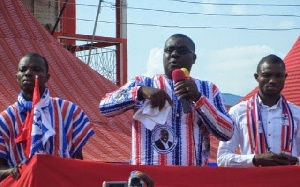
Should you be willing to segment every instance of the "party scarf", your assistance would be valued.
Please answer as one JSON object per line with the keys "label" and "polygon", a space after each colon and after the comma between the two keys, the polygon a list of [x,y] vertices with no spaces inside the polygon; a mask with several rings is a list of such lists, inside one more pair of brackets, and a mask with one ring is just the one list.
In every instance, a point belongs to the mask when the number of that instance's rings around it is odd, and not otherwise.
{"label": "party scarf", "polygon": [[[251,148],[251,153],[259,154],[264,153],[270,150],[268,146],[268,142],[266,140],[265,133],[262,121],[260,107],[258,99],[258,93],[248,101],[247,106],[247,125],[249,137],[249,140]],[[281,139],[281,152],[290,155],[292,151],[294,124],[292,113],[289,107],[287,102],[283,96],[281,96],[282,108],[282,117],[281,122],[282,120]]]}
{"label": "party scarf", "polygon": [[28,158],[35,154],[39,150],[43,150],[43,148],[48,139],[55,134],[55,132],[50,122],[51,121],[47,107],[49,104],[50,98],[47,88],[42,98],[40,98],[38,79],[37,76],[35,80],[35,85],[33,94],[32,105],[32,109],[29,111],[27,111],[27,115],[25,120],[20,131],[20,132],[15,141],[17,143],[22,143],[24,147],[24,153]]}

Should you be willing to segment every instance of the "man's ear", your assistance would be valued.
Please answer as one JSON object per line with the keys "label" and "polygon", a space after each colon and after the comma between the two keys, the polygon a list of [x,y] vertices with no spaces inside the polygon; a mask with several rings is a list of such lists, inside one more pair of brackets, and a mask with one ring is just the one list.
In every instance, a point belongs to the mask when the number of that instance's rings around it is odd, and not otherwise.
{"label": "man's ear", "polygon": [[48,73],[46,77],[47,79],[47,83],[50,78],[50,74]]}
{"label": "man's ear", "polygon": [[259,75],[256,73],[255,72],[254,77],[256,80],[257,81]]}
{"label": "man's ear", "polygon": [[194,62],[193,64],[195,64],[195,63],[197,56],[194,52],[193,56]]}

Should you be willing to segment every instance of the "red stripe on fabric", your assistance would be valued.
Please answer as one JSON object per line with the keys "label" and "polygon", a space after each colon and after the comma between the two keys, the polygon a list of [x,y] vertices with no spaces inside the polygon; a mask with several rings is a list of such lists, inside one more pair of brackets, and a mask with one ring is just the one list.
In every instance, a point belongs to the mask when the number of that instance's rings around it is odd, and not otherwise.
{"label": "red stripe on fabric", "polygon": [[[76,119],[78,116],[79,115],[81,114],[82,110],[81,108],[77,107],[76,108],[76,109],[73,113],[74,118]],[[70,105],[70,102],[68,102],[68,105]]]}
{"label": "red stripe on fabric", "polygon": [[159,88],[163,90],[165,90],[165,78],[163,76],[159,76],[158,78],[159,80]]}
{"label": "red stripe on fabric", "polygon": [[158,165],[161,165],[162,161],[161,162],[162,158],[161,159],[162,154],[158,154],[158,159],[157,157],[158,161],[158,163],[157,161]]}
{"label": "red stripe on fabric", "polygon": [[287,105],[286,108],[287,111],[286,111],[288,118],[289,124],[287,128],[287,134],[285,140],[287,145],[286,148],[287,150],[286,151],[292,152],[292,144],[293,138],[292,140],[293,136],[293,117],[291,113],[290,112],[289,107],[286,101],[285,100],[284,98],[285,103],[284,101],[284,103]]}
{"label": "red stripe on fabric", "polygon": [[251,104],[252,106],[251,111],[252,109],[251,116],[252,117],[254,117],[251,120],[252,124],[254,121],[254,127],[253,132],[255,143],[255,153],[261,153],[261,152],[260,135],[258,131],[258,127],[259,123],[258,125],[257,113],[256,102],[255,98],[257,98],[256,96],[251,100],[252,104]]}
{"label": "red stripe on fabric", "polygon": [[136,76],[135,79],[137,81],[141,81],[142,79],[142,77],[138,76]]}
{"label": "red stripe on fabric", "polygon": [[167,162],[166,161],[167,156],[164,154],[160,154],[160,158],[159,156],[161,165],[166,165]]}
{"label": "red stripe on fabric", "polygon": [[62,103],[61,114],[64,119],[66,116],[67,116],[69,107],[69,102],[67,101],[63,101]]}
{"label": "red stripe on fabric", "polygon": [[[166,91],[165,88],[166,90],[165,83],[165,78],[162,76],[158,76],[158,88],[162,89],[162,90]],[[159,154],[158,157],[158,163],[160,163],[160,165],[167,165],[167,160],[168,156],[164,154]]]}
{"label": "red stripe on fabric", "polygon": [[207,101],[203,104],[206,105],[209,111],[217,121],[218,124],[224,128],[228,130],[232,130],[233,128],[231,123],[230,123],[218,114],[217,110],[214,110],[214,108],[210,102],[208,101]]}
{"label": "red stripe on fabric", "polygon": [[[74,148],[77,147],[78,143],[80,143],[80,141],[78,141],[78,140],[82,140],[82,136],[83,137],[85,137],[87,132],[87,131],[91,130],[89,129],[84,128],[82,132],[77,138],[77,141],[76,141],[75,145],[73,145]],[[73,119],[71,120],[77,119],[80,114],[82,113],[82,109],[81,109],[78,107],[76,107],[76,109],[73,113]],[[67,142],[73,141],[72,138],[72,133],[74,132],[71,132],[67,134],[67,139],[71,141],[69,141]],[[73,131],[73,127],[72,126],[68,127]],[[68,115],[65,117],[68,117],[69,113],[69,112],[65,115]],[[68,105],[70,105],[70,102],[68,102]],[[80,136],[81,138],[79,138]],[[74,151],[73,149],[72,151]]]}
{"label": "red stripe on fabric", "polygon": [[4,144],[3,147],[0,143],[0,150],[6,153],[6,148]]}
{"label": "red stripe on fabric", "polygon": [[187,161],[188,161],[187,164],[189,165],[193,165],[194,147],[194,138],[193,129],[193,125],[192,121],[193,117],[192,113],[188,113],[187,116],[186,122],[187,126],[187,138],[188,136],[187,141],[188,139],[187,144],[187,158],[188,156]]}
{"label": "red stripe on fabric", "polygon": [[266,142],[265,139],[266,141],[264,133],[259,133],[261,134],[260,139],[261,137],[261,153],[265,153],[266,151],[267,150],[268,150],[266,146]]}
{"label": "red stripe on fabric", "polygon": [[[15,142],[15,132],[14,125],[11,120],[8,113],[4,112],[3,111],[2,116],[5,120],[7,124],[8,129],[10,134],[8,138],[7,134],[1,134],[5,136],[3,136],[4,142],[10,142],[10,144],[12,147],[12,151],[15,158],[16,163],[21,163],[21,156],[23,152],[24,149],[22,145],[21,144],[22,152],[22,153],[19,152],[17,148],[17,144]],[[16,107],[14,104],[13,109],[14,107],[15,119],[17,120],[21,119],[20,118],[17,111],[16,112]],[[21,121],[17,121],[21,123],[17,123],[18,129],[20,129],[22,128],[22,124]],[[10,150],[6,150],[4,151],[8,151]]]}
{"label": "red stripe on fabric", "polygon": [[282,129],[281,136],[281,150],[286,150],[285,144],[286,146],[285,142],[286,144],[285,140],[286,130],[286,126],[284,125],[282,125],[281,131]]}
{"label": "red stripe on fabric", "polygon": [[259,132],[259,128],[263,128],[264,127],[259,127],[259,125],[263,125],[262,122],[259,122],[259,118],[258,111],[259,110],[257,104],[257,100],[255,100],[259,97],[256,95],[252,98],[251,103],[252,101],[252,111],[253,117],[252,121],[254,120],[255,125],[255,129],[252,129],[257,133],[253,133],[255,137],[256,142],[255,147],[256,145],[256,153],[262,153],[266,150],[265,147],[265,139],[263,133]]}
{"label": "red stripe on fabric", "polygon": [[[252,155],[254,153],[253,149],[254,150],[255,143],[252,141],[254,140],[253,133],[254,135],[252,127],[252,122],[251,118],[252,119],[250,115],[251,115],[250,106],[250,102],[247,102],[247,107],[246,111],[247,117],[247,126],[249,137],[249,141]],[[251,123],[250,121],[251,119]]]}
{"label": "red stripe on fabric", "polygon": [[[15,143],[15,138],[13,128],[12,130],[13,125],[11,120],[10,119],[10,118],[6,112],[2,112],[1,114],[4,119],[5,119],[7,126],[8,129],[10,134],[2,133],[2,135],[5,143],[6,142],[10,142],[10,143],[13,147],[13,152],[14,156],[18,156],[19,159],[19,157],[16,151],[15,146],[16,148]],[[9,150],[6,149],[6,146],[4,151],[3,149],[3,151],[7,153]]]}
{"label": "red stripe on fabric", "polygon": [[255,142],[255,153],[261,153],[261,147],[259,139],[260,139],[259,133],[256,137]]}
{"label": "red stripe on fabric", "polygon": [[[11,120],[9,116],[6,112],[2,112],[1,115],[4,119],[7,124],[7,127],[10,133],[11,133],[13,125]],[[13,136],[11,136],[11,134],[8,135],[9,136],[12,137],[14,137],[14,133],[13,135],[12,133]],[[6,138],[7,136],[7,135],[6,133],[2,134],[5,135]]]}
{"label": "red stripe on fabric", "polygon": [[133,99],[135,99],[136,98],[138,94],[138,90],[140,87],[136,88],[134,88],[132,93],[131,94]]}
{"label": "red stripe on fabric", "polygon": [[[252,106],[253,107],[252,110],[253,111],[252,114],[254,119],[255,127],[255,132],[257,133],[253,133],[255,136],[256,144],[255,142],[256,150],[255,148],[257,154],[258,153],[262,153],[262,147],[261,142],[262,144],[261,132],[260,134],[258,130],[259,128],[258,117],[258,113],[257,113],[258,111],[256,103],[256,101],[253,97],[252,103],[253,101]],[[256,96],[255,98],[257,98]]]}
{"label": "red stripe on fabric", "polygon": [[[63,106],[61,110],[62,118],[65,118],[62,120],[66,120],[67,116],[68,117],[70,102],[65,100],[63,102]],[[73,129],[72,127],[71,124],[67,130],[67,142],[71,142],[72,140],[72,135],[73,131],[72,133]],[[75,119],[77,115],[73,115],[72,120],[74,120]],[[75,110],[74,114],[76,112]]]}
{"label": "red stripe on fabric", "polygon": [[[21,129],[22,127],[21,117],[20,117],[19,113],[15,110],[15,116],[16,123],[18,127],[18,129]],[[19,153],[19,150],[18,152],[17,156],[18,154],[18,159],[16,161],[17,163],[21,163],[21,159],[20,155],[22,154],[24,149],[22,145],[21,146],[22,153]],[[14,107],[14,109],[16,109],[16,105],[12,106]]]}
{"label": "red stripe on fabric", "polygon": [[286,140],[288,144],[287,148],[289,152],[292,152],[293,136],[293,131],[292,124],[291,120],[288,127],[288,137],[286,137]]}
{"label": "red stripe on fabric", "polygon": [[233,129],[232,124],[219,115],[218,114],[216,110],[214,110],[214,108],[211,103],[207,100],[204,100],[203,105],[207,108],[209,112],[213,117],[214,118],[216,119],[218,124],[222,127],[228,130],[232,130]]}
{"label": "red stripe on fabric", "polygon": [[293,117],[290,111],[290,109],[286,100],[282,95],[282,105],[286,106],[284,107],[285,111],[283,112],[288,118],[288,126],[286,127],[286,131],[284,139],[285,139],[285,144],[282,140],[282,144],[284,144],[284,150],[286,152],[289,154],[292,152],[293,134]]}
{"label": "red stripe on fabric", "polygon": [[136,159],[135,161],[137,165],[140,165],[141,163],[141,139],[140,139],[141,137],[140,132],[141,134],[140,129],[141,131],[140,126],[141,124],[137,121],[135,119],[134,123],[135,135],[135,144],[136,142],[135,151],[135,155],[136,155],[135,159]]}
{"label": "red stripe on fabric", "polygon": [[217,121],[217,123],[221,125],[220,126],[224,127],[222,128],[229,130],[227,131],[232,131],[233,129],[233,128],[232,124],[225,119],[223,118],[219,115],[217,115],[217,119],[216,117]]}
{"label": "red stripe on fabric", "polygon": [[59,152],[59,151],[61,147],[60,136],[61,136],[60,133],[61,132],[59,128],[60,128],[59,123],[60,125],[59,113],[58,115],[59,111],[59,107],[57,102],[53,99],[53,113],[54,127],[56,134],[54,136],[54,140],[55,138],[53,146],[54,152],[53,150],[53,155],[60,155]]}
{"label": "red stripe on fabric", "polygon": [[[89,125],[86,125],[84,129],[81,131],[80,135],[76,137],[76,139],[73,144],[72,147],[75,148],[77,147],[88,133],[91,129],[91,127],[92,129],[91,124],[87,124]],[[74,152],[74,150],[71,151]]]}
{"label": "red stripe on fabric", "polygon": [[212,87],[213,95],[215,96],[218,91],[217,86],[213,84]]}

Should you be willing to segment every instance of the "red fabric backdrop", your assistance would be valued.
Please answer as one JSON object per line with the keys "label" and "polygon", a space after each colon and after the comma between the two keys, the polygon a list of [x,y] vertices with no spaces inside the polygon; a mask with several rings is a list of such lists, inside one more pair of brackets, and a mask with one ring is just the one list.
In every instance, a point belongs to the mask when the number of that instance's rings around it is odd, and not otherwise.
{"label": "red fabric backdrop", "polygon": [[299,186],[300,182],[300,178],[298,175],[300,172],[300,166],[287,166],[256,168],[223,168],[201,167],[167,166],[140,166],[113,164],[95,162],[60,158],[47,155],[38,155],[33,157],[29,164],[22,166],[22,177],[16,181],[9,177],[0,183],[0,186],[11,187],[23,186],[40,187],[81,187],[85,186],[90,187],[101,187],[104,181],[123,181],[128,179],[129,175],[132,170],[138,170],[143,171],[150,175],[155,180],[155,187],[168,187],[172,186],[193,187],[205,186],[220,187],[228,186],[232,187],[239,186],[265,186],[279,187],[286,186]]}

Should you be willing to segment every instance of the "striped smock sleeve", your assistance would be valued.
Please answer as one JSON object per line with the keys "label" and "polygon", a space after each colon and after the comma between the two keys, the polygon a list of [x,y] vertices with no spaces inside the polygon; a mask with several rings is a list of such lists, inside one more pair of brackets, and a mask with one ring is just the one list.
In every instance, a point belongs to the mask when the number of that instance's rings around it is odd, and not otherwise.
{"label": "striped smock sleeve", "polygon": [[139,102],[137,94],[138,90],[141,86],[147,86],[151,85],[152,80],[148,78],[143,76],[136,76],[135,78],[130,80],[126,84],[115,91],[106,94],[101,100],[99,105],[99,109],[100,111],[103,115],[108,117],[120,114],[126,111],[135,107],[136,103],[140,103]]}
{"label": "striped smock sleeve", "polygon": [[69,151],[69,155],[74,159],[77,155],[78,151],[82,149],[82,148],[86,143],[90,137],[94,134],[94,130],[92,129],[92,125],[89,120],[87,116],[82,109],[73,103],[69,101],[63,100],[65,101],[60,101],[62,102],[61,109],[63,120],[64,126],[67,133],[67,142]]}
{"label": "striped smock sleeve", "polygon": [[195,104],[195,108],[197,112],[203,121],[202,125],[205,125],[206,129],[208,130],[215,136],[220,140],[224,141],[228,141],[232,137],[233,131],[233,122],[228,113],[225,107],[224,101],[221,93],[218,89],[216,85],[208,81],[202,81],[198,80],[196,83],[202,95],[199,100]]}
{"label": "striped smock sleeve", "polygon": [[4,159],[8,159],[8,153],[7,146],[9,142],[7,142],[9,139],[9,134],[10,134],[9,130],[5,124],[6,124],[5,119],[3,116],[3,112],[2,115],[0,117],[0,157]]}

